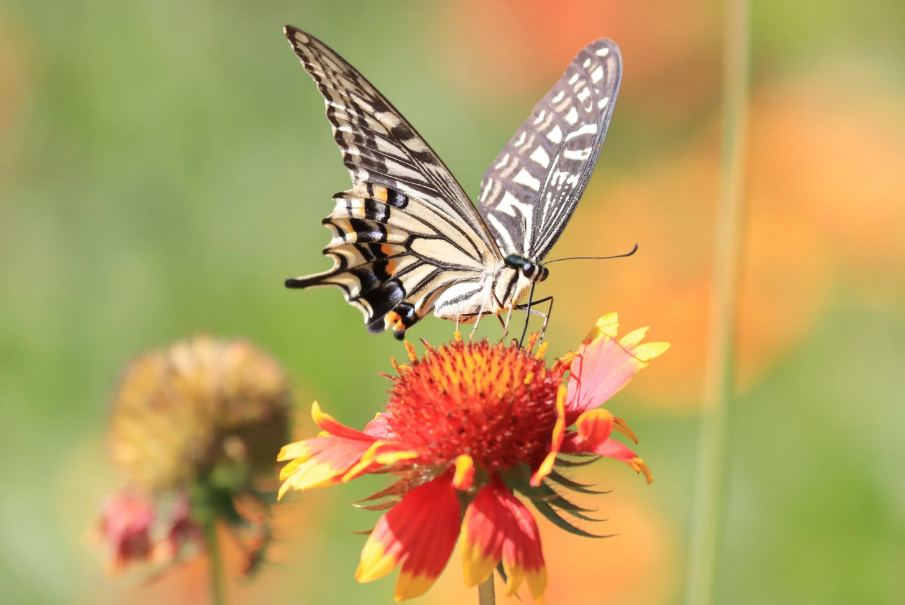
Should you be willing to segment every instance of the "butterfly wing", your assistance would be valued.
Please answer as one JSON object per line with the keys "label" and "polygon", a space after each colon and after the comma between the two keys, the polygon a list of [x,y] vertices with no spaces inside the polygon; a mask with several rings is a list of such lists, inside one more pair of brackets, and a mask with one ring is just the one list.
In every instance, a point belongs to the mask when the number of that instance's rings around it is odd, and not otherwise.
{"label": "butterfly wing", "polygon": [[499,251],[479,214],[446,166],[401,114],[355,69],[321,41],[289,25],[284,29],[288,40],[325,99],[327,117],[353,183],[353,189],[335,195],[334,212],[323,221],[334,236],[323,252],[334,259],[334,268],[318,274],[287,280],[288,287],[339,286],[348,302],[361,309],[370,332],[379,332],[392,325],[398,336],[432,310],[434,300],[451,284],[464,281],[479,281],[484,272],[498,263]]}
{"label": "butterfly wing", "polygon": [[600,39],[585,47],[568,67],[564,75],[534,108],[532,113],[485,172],[479,196],[479,210],[504,256],[514,254],[538,261],[545,257],[558,239],[572,215],[594,170],[612,115],[621,79],[621,57],[618,47],[609,39]]}

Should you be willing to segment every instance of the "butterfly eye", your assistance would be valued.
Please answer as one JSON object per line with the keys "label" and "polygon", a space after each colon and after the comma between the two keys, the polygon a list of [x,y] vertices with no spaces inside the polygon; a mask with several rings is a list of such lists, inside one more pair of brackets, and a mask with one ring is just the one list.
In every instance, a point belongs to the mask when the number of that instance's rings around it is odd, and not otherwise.
{"label": "butterfly eye", "polygon": [[522,273],[525,277],[530,279],[534,272],[535,268],[533,264],[529,262],[527,262],[522,265],[521,269]]}
{"label": "butterfly eye", "polygon": [[544,281],[548,278],[549,272],[547,268],[543,266],[539,281]]}

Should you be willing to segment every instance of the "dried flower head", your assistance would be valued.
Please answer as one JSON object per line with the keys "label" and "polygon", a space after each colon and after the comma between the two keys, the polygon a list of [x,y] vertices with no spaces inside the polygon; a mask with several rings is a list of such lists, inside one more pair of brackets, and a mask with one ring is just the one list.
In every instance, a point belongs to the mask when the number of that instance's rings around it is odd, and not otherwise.
{"label": "dried flower head", "polygon": [[121,382],[114,401],[109,434],[109,443],[112,460],[121,466],[134,486],[151,493],[188,486],[201,477],[217,473],[241,484],[252,478],[255,473],[262,475],[271,472],[278,445],[288,434],[288,420],[291,396],[289,384],[279,364],[245,341],[218,341],[204,336],[176,344],[167,350],[147,353],[130,365]]}
{"label": "dried flower head", "polygon": [[[147,353],[128,366],[114,399],[108,439],[111,457],[125,472],[129,486],[108,499],[95,532],[111,551],[111,567],[117,571],[136,561],[152,561],[172,564],[204,550],[203,526],[213,527],[218,522],[249,536],[252,544],[269,542],[267,482],[273,475],[273,459],[288,436],[291,392],[288,380],[277,363],[247,342],[197,337],[164,350]],[[249,556],[261,557],[260,548],[248,548]]]}
{"label": "dried flower head", "polygon": [[511,596],[525,579],[534,598],[541,601],[547,581],[539,533],[533,516],[517,494],[531,502],[537,511],[556,525],[578,535],[591,536],[569,520],[591,520],[589,512],[565,498],[566,490],[591,493],[587,486],[566,477],[560,470],[589,463],[602,455],[621,460],[652,481],[648,466],[630,448],[611,437],[616,431],[637,442],[625,421],[598,407],[627,384],[636,373],[668,348],[668,343],[641,343],[646,327],[616,340],[618,319],[615,313],[602,317],[577,350],[547,366],[543,345],[533,354],[536,337],[527,346],[462,342],[457,333],[456,342],[435,349],[430,346],[421,360],[407,342],[411,364],[397,366],[390,398],[385,410],[360,431],[342,425],[314,404],[312,414],[322,432],[318,437],[285,446],[278,459],[291,461],[281,471],[281,496],[289,489],[303,490],[348,481],[368,473],[395,472],[399,481],[364,501],[363,509],[386,510],[364,545],[356,577],[361,583],[379,578],[402,566],[395,590],[397,601],[418,596],[430,589],[459,541],[466,585],[474,586],[486,581],[501,562]]}

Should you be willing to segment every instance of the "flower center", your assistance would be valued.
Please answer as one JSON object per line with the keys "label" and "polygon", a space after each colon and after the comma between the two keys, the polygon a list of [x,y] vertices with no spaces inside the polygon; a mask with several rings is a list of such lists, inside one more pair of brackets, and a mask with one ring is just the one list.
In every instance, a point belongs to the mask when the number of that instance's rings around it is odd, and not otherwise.
{"label": "flower center", "polygon": [[524,463],[537,466],[550,448],[550,435],[556,420],[556,397],[566,366],[558,363],[548,370],[543,359],[516,345],[493,345],[483,341],[478,343],[456,343],[429,350],[423,358],[400,368],[387,408],[385,419],[394,439],[407,444],[419,453],[419,459],[426,464],[448,464],[461,454],[469,454],[476,464],[490,471],[505,470]]}

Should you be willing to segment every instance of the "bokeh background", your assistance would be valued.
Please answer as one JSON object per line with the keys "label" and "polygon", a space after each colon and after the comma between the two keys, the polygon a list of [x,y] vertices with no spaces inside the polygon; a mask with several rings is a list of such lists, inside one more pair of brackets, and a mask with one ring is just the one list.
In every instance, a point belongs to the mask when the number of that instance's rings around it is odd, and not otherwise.
{"label": "bokeh background", "polygon": [[[122,481],[105,459],[104,438],[110,396],[124,364],[143,350],[197,333],[249,338],[281,360],[296,383],[300,436],[313,435],[305,414],[313,398],[348,425],[362,425],[383,404],[387,383],[379,376],[404,349],[389,336],[371,336],[337,290],[286,291],[282,280],[330,266],[318,252],[329,237],[319,220],[331,210],[330,195],[349,186],[317,92],[282,37],[281,26],[290,22],[323,38],[376,84],[433,145],[473,197],[486,166],[579,49],[597,36],[611,36],[623,49],[625,71],[618,107],[594,179],[553,256],[619,254],[639,241],[640,253],[625,261],[557,264],[540,293],[557,295],[549,340],[556,355],[574,347],[599,314],[617,309],[625,329],[651,324],[654,340],[669,340],[674,347],[612,402],[642,438],[640,451],[657,476],[650,488],[621,464],[600,462],[579,476],[615,491],[599,501],[611,539],[591,541],[542,528],[550,574],[549,604],[667,605],[681,602],[687,561],[717,195],[722,13],[717,0],[416,2],[157,0],[152,2],[1,0],[0,22],[0,602],[25,604],[196,603],[206,599],[205,563],[197,561],[146,587],[141,576],[106,577],[101,553],[86,546],[85,535],[105,494]],[[901,0],[761,0],[752,4],[752,74],[746,169],[746,210],[739,334],[739,397],[730,415],[729,498],[716,601],[736,604],[905,603],[905,21]],[[364,538],[349,531],[370,528],[377,516],[346,505],[379,485],[361,482],[303,495],[278,510],[273,562],[255,582],[231,581],[232,603],[391,603],[393,580],[358,586],[352,576]],[[435,604],[471,602],[454,558],[442,580],[421,602]],[[450,338],[452,324],[428,319],[410,333],[437,343]],[[481,327],[494,338],[499,330],[488,320]]]}

